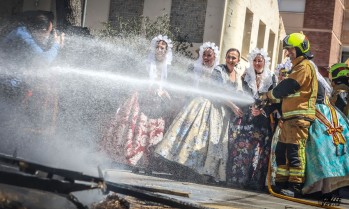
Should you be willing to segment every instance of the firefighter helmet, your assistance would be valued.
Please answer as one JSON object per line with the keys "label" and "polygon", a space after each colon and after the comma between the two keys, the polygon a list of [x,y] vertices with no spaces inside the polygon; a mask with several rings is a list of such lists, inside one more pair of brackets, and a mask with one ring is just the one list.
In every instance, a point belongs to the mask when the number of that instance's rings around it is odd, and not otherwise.
{"label": "firefighter helmet", "polygon": [[306,55],[309,57],[313,56],[310,51],[310,43],[308,39],[304,34],[300,33],[293,33],[291,34],[286,36],[283,40],[283,48],[289,48],[294,47],[299,49],[301,53]]}
{"label": "firefighter helmet", "polygon": [[349,68],[347,64],[343,63],[337,63],[333,65],[330,68],[330,76],[332,80],[335,79],[342,77],[349,77]]}

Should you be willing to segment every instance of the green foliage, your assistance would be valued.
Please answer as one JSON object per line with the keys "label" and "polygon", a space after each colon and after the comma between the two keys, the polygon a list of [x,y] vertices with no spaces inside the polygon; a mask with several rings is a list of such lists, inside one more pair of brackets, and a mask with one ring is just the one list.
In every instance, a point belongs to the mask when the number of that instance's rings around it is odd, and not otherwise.
{"label": "green foliage", "polygon": [[99,36],[109,38],[117,37],[122,38],[142,37],[150,40],[154,37],[160,34],[168,36],[173,42],[174,47],[174,51],[181,53],[187,57],[192,58],[192,53],[188,50],[192,45],[192,43],[188,42],[188,38],[180,36],[180,30],[177,28],[171,26],[169,16],[166,14],[157,17],[153,21],[148,17],[143,16],[126,18],[124,17],[116,17],[115,20],[103,23],[105,28],[99,32]]}

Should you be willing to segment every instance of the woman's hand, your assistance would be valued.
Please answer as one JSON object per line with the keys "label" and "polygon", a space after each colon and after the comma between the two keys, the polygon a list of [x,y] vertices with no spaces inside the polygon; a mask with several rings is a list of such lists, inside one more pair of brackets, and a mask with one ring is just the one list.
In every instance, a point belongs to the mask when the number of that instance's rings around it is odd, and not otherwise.
{"label": "woman's hand", "polygon": [[55,43],[59,44],[59,45],[62,49],[64,45],[65,34],[63,33],[62,33],[58,35],[56,30],[54,30],[53,33]]}
{"label": "woman's hand", "polygon": [[243,116],[243,113],[239,107],[232,103],[229,105],[232,110],[236,116],[241,117]]}

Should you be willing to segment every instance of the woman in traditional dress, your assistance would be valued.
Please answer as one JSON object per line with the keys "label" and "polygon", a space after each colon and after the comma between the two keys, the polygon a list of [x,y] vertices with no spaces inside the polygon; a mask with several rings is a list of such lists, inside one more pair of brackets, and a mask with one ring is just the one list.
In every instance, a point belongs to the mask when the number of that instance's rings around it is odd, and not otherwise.
{"label": "woman in traditional dress", "polygon": [[150,85],[145,91],[135,91],[118,110],[115,117],[107,131],[102,138],[102,148],[114,162],[132,166],[134,172],[138,172],[140,168],[144,168],[147,173],[152,171],[149,168],[149,160],[153,147],[162,140],[165,126],[164,109],[168,105],[168,101],[171,99],[168,93],[164,88],[164,82],[167,78],[167,67],[171,64],[172,58],[172,44],[170,39],[166,36],[158,35],[152,39],[148,66]]}
{"label": "woman in traditional dress", "polygon": [[[198,174],[194,180],[207,180],[217,182],[226,180],[226,165],[228,154],[228,132],[229,120],[231,112],[222,102],[218,102],[211,98],[210,99],[200,96],[193,99],[177,116],[166,133],[162,142],[156,148],[155,152],[159,158],[175,167],[169,171],[176,172],[181,172],[185,175],[190,175],[190,173]],[[226,68],[214,69],[218,63],[219,55],[218,47],[214,43],[206,42],[200,48],[198,61],[194,64],[194,70],[197,80],[196,85],[200,90],[206,85],[217,82],[211,77],[215,78],[219,77],[222,83],[232,83],[236,81],[229,81],[229,72],[234,71],[235,64],[240,60],[240,55],[238,51],[231,52],[237,59],[234,60],[230,58]],[[237,114],[240,111],[236,105],[231,105],[231,107]],[[211,74],[215,71],[214,76]],[[202,92],[207,94],[207,91]]]}
{"label": "woman in traditional dress", "polygon": [[[227,170],[228,179],[227,180],[228,185],[252,189],[262,189],[264,186],[267,172],[268,160],[270,149],[270,144],[272,133],[270,122],[269,110],[253,106],[243,106],[242,108],[244,115],[236,120],[234,124],[230,129],[231,143],[229,150],[230,158]],[[243,79],[243,88],[246,93],[252,95],[255,99],[259,99],[259,94],[266,92],[271,89],[276,81],[275,77],[269,68],[270,60],[265,50],[256,48],[249,55],[249,59],[250,67],[247,68]]]}
{"label": "woman in traditional dress", "polygon": [[348,145],[349,133],[349,122],[343,113],[342,113],[329,102],[328,98],[331,94],[331,88],[327,82],[318,71],[316,65],[313,63],[316,69],[319,83],[319,92],[316,107],[316,118],[312,125],[310,126],[309,135],[306,146],[306,162],[305,183],[302,190],[303,194],[308,194],[316,192],[327,194],[332,192],[339,188],[349,185],[349,149]]}

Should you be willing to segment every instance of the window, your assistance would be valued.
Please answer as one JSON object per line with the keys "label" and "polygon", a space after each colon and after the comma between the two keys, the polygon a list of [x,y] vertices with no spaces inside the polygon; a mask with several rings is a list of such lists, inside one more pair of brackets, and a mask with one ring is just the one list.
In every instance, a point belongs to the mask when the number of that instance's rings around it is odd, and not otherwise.
{"label": "window", "polygon": [[248,52],[249,54],[250,47],[251,33],[252,29],[253,13],[248,9],[246,9],[245,22],[244,28],[244,32],[242,46],[241,56],[245,58],[247,58]]}
{"label": "window", "polygon": [[345,51],[343,51],[341,55],[341,62],[346,62],[349,58],[349,52]]}
{"label": "window", "polygon": [[257,43],[257,48],[259,48],[259,49],[264,47],[264,41],[266,29],[266,26],[260,19],[259,24],[258,36]]}
{"label": "window", "polygon": [[274,32],[270,30],[268,44],[268,54],[272,61],[274,49],[275,36],[275,33]]}

